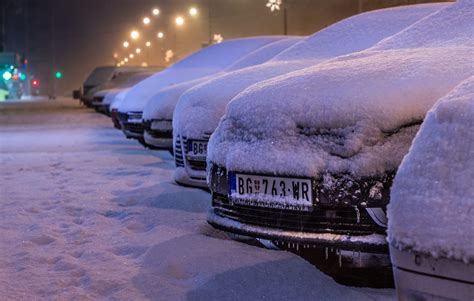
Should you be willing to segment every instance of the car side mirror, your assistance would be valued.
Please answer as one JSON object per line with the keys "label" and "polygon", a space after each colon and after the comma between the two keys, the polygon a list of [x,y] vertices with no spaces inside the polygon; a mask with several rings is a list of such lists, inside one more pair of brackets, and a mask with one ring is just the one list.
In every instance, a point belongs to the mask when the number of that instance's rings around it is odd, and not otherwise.
{"label": "car side mirror", "polygon": [[80,99],[81,97],[81,91],[79,90],[74,90],[73,93],[73,98],[76,99]]}

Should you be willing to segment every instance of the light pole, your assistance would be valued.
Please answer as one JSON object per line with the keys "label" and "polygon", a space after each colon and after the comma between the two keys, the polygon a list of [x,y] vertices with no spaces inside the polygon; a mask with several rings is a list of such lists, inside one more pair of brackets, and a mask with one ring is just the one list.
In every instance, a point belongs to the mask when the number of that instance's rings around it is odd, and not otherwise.
{"label": "light pole", "polygon": [[279,11],[282,6],[283,10],[283,31],[284,35],[287,35],[288,33],[287,11],[287,7],[286,3],[283,2],[283,0],[268,0],[266,6],[273,12]]}

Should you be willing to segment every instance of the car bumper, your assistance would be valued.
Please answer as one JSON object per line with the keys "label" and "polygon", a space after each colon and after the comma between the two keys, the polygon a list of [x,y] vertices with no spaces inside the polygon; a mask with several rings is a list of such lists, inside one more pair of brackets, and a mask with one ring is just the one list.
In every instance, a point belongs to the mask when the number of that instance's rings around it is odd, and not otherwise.
{"label": "car bumper", "polygon": [[274,228],[248,224],[244,223],[216,214],[214,210],[210,210],[207,220],[209,224],[218,229],[229,232],[241,235],[274,241],[277,245],[280,244],[291,243],[305,245],[315,245],[319,247],[332,247],[347,250],[355,250],[368,252],[381,253],[383,254],[388,252],[388,247],[386,242],[385,235],[380,234],[376,234],[357,236],[327,233],[314,233],[298,231],[291,231]]}
{"label": "car bumper", "polygon": [[189,174],[184,167],[176,167],[175,172],[174,178],[177,183],[182,185],[203,188],[209,189],[208,188],[207,182],[205,178],[205,174],[204,172],[204,177],[197,177],[199,176],[194,177]]}
{"label": "car bumper", "polygon": [[474,296],[474,264],[466,264],[463,262],[440,258],[436,259],[430,256],[424,255],[414,252],[400,250],[390,245],[390,255],[392,263],[396,289],[400,300],[473,300]]}
{"label": "car bumper", "polygon": [[139,118],[134,118],[134,120],[140,120],[139,122],[132,122],[130,118],[130,114],[136,114],[140,116],[141,116],[141,113],[128,113],[118,112],[118,119],[120,122],[122,130],[126,137],[143,141],[144,129],[142,121],[141,123],[141,117]]}
{"label": "car bumper", "polygon": [[144,132],[144,138],[145,142],[150,148],[160,150],[167,150],[172,151],[173,149],[173,143],[172,139],[162,138],[157,138],[152,135],[146,130]]}

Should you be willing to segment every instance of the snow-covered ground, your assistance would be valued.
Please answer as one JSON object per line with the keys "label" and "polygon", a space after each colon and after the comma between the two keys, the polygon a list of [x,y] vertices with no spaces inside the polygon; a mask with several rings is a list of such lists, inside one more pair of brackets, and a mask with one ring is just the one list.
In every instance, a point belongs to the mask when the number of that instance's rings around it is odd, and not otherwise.
{"label": "snow-covered ground", "polygon": [[110,119],[83,108],[70,99],[16,103],[10,102],[0,104],[0,300],[70,300],[111,299],[134,300],[148,299],[167,300],[248,300],[252,299],[285,300],[305,299],[318,300],[380,300],[395,299],[395,291],[341,286],[301,258],[289,252],[268,250],[230,240],[222,233],[215,230],[206,224],[206,214],[210,204],[210,195],[205,191],[177,186],[173,181],[174,163],[168,152],[154,152],[145,149],[135,142],[124,139],[120,131],[114,130]]}

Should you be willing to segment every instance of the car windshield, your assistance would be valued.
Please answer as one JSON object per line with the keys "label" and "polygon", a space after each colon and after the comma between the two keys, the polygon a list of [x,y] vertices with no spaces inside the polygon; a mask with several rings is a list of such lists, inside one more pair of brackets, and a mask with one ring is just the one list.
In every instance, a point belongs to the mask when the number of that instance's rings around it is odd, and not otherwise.
{"label": "car windshield", "polygon": [[113,67],[101,67],[94,69],[94,70],[87,78],[84,83],[84,85],[89,86],[94,86],[99,85],[107,81],[115,68]]}

